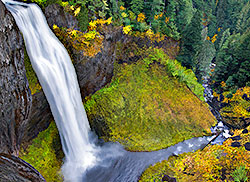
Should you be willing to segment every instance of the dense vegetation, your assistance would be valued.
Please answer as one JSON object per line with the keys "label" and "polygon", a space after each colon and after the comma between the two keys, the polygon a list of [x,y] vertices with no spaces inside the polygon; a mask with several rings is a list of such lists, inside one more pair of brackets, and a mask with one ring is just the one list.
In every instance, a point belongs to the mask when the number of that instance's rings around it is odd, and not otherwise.
{"label": "dense vegetation", "polygon": [[[161,50],[151,50],[151,53],[144,59],[132,64],[117,64],[115,74],[112,81],[109,85],[95,93],[84,105],[87,112],[90,123],[102,138],[107,141],[118,141],[129,150],[138,151],[149,151],[161,149],[175,144],[184,140],[189,139],[195,136],[200,136],[208,133],[211,125],[215,123],[215,120],[204,103],[199,100],[186,86],[186,84],[198,95],[202,97],[203,88],[198,82],[193,72],[184,68],[176,60],[170,60]],[[145,51],[150,52],[150,50]]]}
{"label": "dense vegetation", "polygon": [[[109,25],[120,26],[123,33],[131,36],[150,39],[152,44],[165,40],[175,39],[180,44],[180,49],[174,50],[172,55],[178,54],[175,61],[166,50],[155,48],[130,51],[135,47],[130,45],[125,51],[117,42],[117,56],[128,53],[140,57],[139,61],[131,63],[127,60],[122,60],[122,64],[117,64],[112,82],[92,96],[85,104],[93,128],[107,141],[118,141],[131,150],[154,150],[169,146],[175,143],[191,137],[201,135],[208,126],[199,121],[210,120],[210,116],[192,110],[207,110],[200,100],[203,100],[202,93],[203,89],[197,80],[201,83],[205,75],[209,77],[216,97],[222,102],[221,114],[224,121],[237,128],[246,127],[250,122],[250,29],[250,0],[119,0],[71,0],[67,1],[57,0],[32,0],[44,8],[50,4],[57,3],[65,8],[63,9],[76,17],[79,22],[80,29],[60,27],[54,26],[54,31],[70,53],[72,49],[80,51],[86,56],[93,57],[103,50],[103,36],[100,32],[101,27]],[[235,132],[243,137],[240,148],[231,147],[232,142],[231,138],[222,145],[209,146],[202,151],[187,154],[159,163],[145,171],[140,181],[162,181],[162,177],[166,174],[177,178],[181,181],[246,181],[250,179],[249,153],[243,146],[249,139],[249,134],[241,134],[241,129]],[[35,151],[32,146],[41,139],[37,138],[28,150],[28,154],[23,157],[52,181],[58,177],[46,175],[46,170],[33,160]],[[32,93],[39,91],[40,87],[26,55],[25,64]],[[51,155],[54,160],[50,143],[44,151],[50,151],[45,153]],[[103,110],[106,105],[111,111]],[[215,63],[216,67],[210,67],[211,63]],[[194,123],[200,127],[193,128]],[[154,103],[148,107],[147,103]],[[46,135],[50,136],[50,129]],[[49,141],[53,140],[48,136]],[[38,145],[39,150],[43,151]],[[143,51],[145,55],[141,56]],[[193,95],[190,90],[197,96]]]}
{"label": "dense vegetation", "polygon": [[60,174],[60,170],[62,163],[62,159],[64,155],[61,148],[60,138],[57,130],[56,125],[53,121],[47,130],[40,132],[38,136],[33,140],[31,145],[26,149],[21,151],[20,158],[21,158],[30,164],[41,173],[46,180],[50,182],[57,182],[62,181],[62,175]]}
{"label": "dense vegetation", "polygon": [[[177,157],[172,157],[167,161],[163,161],[147,169],[141,177],[140,182],[158,182],[162,181],[163,176],[166,174],[176,178],[178,182],[184,182],[189,181],[196,182],[205,181],[209,182],[216,181],[226,181],[245,182],[249,181],[250,177],[250,151],[245,148],[247,142],[249,146],[250,145],[249,141],[250,137],[250,133],[241,132],[244,130],[235,130],[235,134],[240,140],[235,141],[235,139],[229,139],[221,145],[212,145],[208,147],[203,150],[199,150],[195,152],[182,154]],[[235,148],[235,142],[240,143]],[[248,131],[250,128],[248,126]]]}

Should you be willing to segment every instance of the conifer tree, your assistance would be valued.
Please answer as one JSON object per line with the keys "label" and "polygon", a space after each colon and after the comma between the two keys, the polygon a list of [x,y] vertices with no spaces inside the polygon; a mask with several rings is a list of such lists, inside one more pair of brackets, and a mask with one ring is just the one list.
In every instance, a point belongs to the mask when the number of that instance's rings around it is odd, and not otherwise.
{"label": "conifer tree", "polygon": [[193,68],[196,57],[197,56],[202,44],[202,38],[201,33],[202,31],[201,16],[202,18],[201,13],[199,10],[197,10],[194,15],[190,23],[191,24],[188,24],[183,32],[181,40],[181,50],[180,54],[177,58],[182,64],[188,68]]}
{"label": "conifer tree", "polygon": [[176,6],[176,24],[179,32],[182,33],[185,28],[190,22],[193,16],[194,11],[193,7],[192,0],[179,0]]}
{"label": "conifer tree", "polygon": [[131,11],[135,13],[137,15],[142,12],[144,5],[144,1],[142,0],[132,0],[130,3],[131,6],[130,7]]}

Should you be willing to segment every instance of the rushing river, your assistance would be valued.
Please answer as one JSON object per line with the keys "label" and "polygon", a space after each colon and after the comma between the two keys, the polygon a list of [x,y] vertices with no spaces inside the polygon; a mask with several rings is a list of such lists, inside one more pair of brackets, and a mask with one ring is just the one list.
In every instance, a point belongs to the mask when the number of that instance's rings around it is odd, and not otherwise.
{"label": "rushing river", "polygon": [[105,143],[101,145],[96,143],[96,137],[91,132],[84,108],[82,102],[78,83],[75,71],[67,51],[49,28],[42,12],[38,6],[34,4],[27,4],[10,0],[2,0],[14,17],[19,28],[23,35],[27,51],[33,67],[37,75],[50,106],[59,131],[65,157],[64,164],[62,168],[65,181],[78,182],[132,182],[137,181],[142,172],[150,165],[163,160],[168,159],[169,156],[197,150],[205,146],[213,137],[203,137],[190,139],[165,149],[153,152],[130,152],[126,151],[118,144]]}

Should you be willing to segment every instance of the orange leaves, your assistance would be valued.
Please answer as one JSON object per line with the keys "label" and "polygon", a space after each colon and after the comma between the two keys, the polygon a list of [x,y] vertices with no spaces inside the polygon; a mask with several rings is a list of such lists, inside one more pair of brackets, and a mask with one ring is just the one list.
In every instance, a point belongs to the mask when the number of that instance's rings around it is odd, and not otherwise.
{"label": "orange leaves", "polygon": [[211,42],[214,43],[217,39],[218,34],[216,34],[211,38]]}
{"label": "orange leaves", "polygon": [[166,17],[165,19],[165,23],[168,24],[170,19],[170,17]]}
{"label": "orange leaves", "polygon": [[223,80],[221,83],[221,87],[224,88],[226,87],[226,84]]}
{"label": "orange leaves", "polygon": [[157,20],[163,16],[163,13],[159,13],[161,14],[157,14],[154,16],[154,20],[155,19]]}
{"label": "orange leaves", "polygon": [[146,18],[144,14],[142,13],[140,13],[137,18],[138,23],[139,22],[143,22],[145,19]]}
{"label": "orange leaves", "polygon": [[249,152],[244,149],[244,147],[234,148],[236,147],[231,147],[232,139],[228,139],[223,145],[213,145],[206,148],[202,151],[197,151],[194,153],[185,154],[175,161],[175,168],[173,168],[175,175],[180,179],[177,181],[185,181],[192,180],[196,181],[198,179],[202,181],[216,181],[221,179],[222,175],[225,175],[227,181],[231,179],[231,175],[235,169],[239,166],[245,166],[248,171],[250,170],[250,165],[249,167],[248,161],[250,161],[250,157]]}
{"label": "orange leaves", "polygon": [[125,9],[126,11],[126,8],[122,6],[120,6],[120,10],[124,11]]}

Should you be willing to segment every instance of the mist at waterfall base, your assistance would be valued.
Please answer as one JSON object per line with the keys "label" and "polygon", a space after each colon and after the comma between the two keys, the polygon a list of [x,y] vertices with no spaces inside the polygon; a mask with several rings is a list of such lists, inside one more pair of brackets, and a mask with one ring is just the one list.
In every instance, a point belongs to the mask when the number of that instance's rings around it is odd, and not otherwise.
{"label": "mist at waterfall base", "polygon": [[136,182],[144,170],[150,165],[163,160],[168,159],[169,156],[197,150],[205,146],[214,137],[207,137],[193,138],[177,144],[166,149],[152,152],[129,152],[124,150],[120,144],[108,143],[100,143],[91,131],[82,102],[80,91],[75,71],[67,51],[49,28],[42,12],[38,6],[34,4],[29,4],[8,0],[2,0],[14,17],[17,24],[24,37],[26,48],[33,67],[36,73],[48,101],[58,129],[60,135],[62,146],[65,156],[64,163],[62,167],[62,172],[64,176],[64,181],[79,182]]}

